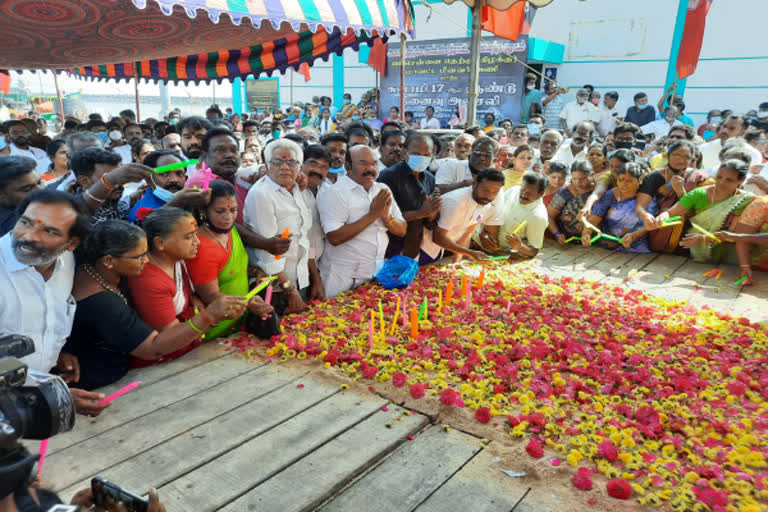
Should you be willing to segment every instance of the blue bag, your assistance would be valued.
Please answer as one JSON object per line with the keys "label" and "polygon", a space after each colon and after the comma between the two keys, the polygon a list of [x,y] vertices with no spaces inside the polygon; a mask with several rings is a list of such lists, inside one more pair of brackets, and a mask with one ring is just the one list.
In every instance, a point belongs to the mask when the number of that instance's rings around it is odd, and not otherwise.
{"label": "blue bag", "polygon": [[405,287],[413,281],[418,271],[418,264],[413,258],[409,258],[402,255],[396,255],[385,262],[379,272],[377,273],[376,278],[381,285],[387,289],[400,288]]}

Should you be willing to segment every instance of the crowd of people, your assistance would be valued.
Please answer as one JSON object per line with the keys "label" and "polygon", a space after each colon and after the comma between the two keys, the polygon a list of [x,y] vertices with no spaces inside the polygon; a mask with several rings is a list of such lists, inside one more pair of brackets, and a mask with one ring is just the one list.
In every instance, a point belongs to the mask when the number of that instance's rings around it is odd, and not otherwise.
{"label": "crowd of people", "polygon": [[[306,310],[308,302],[328,299],[371,280],[387,258],[401,254],[428,266],[449,255],[454,261],[504,255],[512,261],[535,257],[547,236],[562,244],[597,244],[616,251],[690,254],[697,261],[737,263],[744,277],[752,278],[752,268],[768,269],[768,168],[764,163],[768,154],[768,103],[752,116],[716,110],[697,131],[684,113],[684,103],[670,90],[658,104],[661,119],[645,95],[635,95],[635,104],[623,117],[615,110],[616,92],[603,94],[581,88],[572,103],[557,104],[563,91],[548,85],[544,93],[529,86],[520,123],[484,115],[484,124],[442,133],[432,111],[418,121],[401,119],[395,106],[383,122],[370,121],[376,93],[336,110],[326,97],[286,111],[237,115],[212,106],[203,118],[172,112],[162,121],[147,119],[140,125],[129,109],[106,121],[96,114],[85,121],[67,118],[59,134],[50,133],[45,123],[30,117],[0,125],[0,333],[24,334],[35,340],[36,352],[24,360],[34,370],[59,372],[70,384],[79,413],[98,416],[106,406],[94,390],[120,379],[129,369],[174,359],[210,339],[245,330],[264,339],[280,331],[279,317]],[[247,291],[267,277],[274,278],[270,303],[263,292],[246,301]],[[181,163],[171,172],[155,173],[154,168]],[[560,109],[556,117],[548,110],[553,104]]]}

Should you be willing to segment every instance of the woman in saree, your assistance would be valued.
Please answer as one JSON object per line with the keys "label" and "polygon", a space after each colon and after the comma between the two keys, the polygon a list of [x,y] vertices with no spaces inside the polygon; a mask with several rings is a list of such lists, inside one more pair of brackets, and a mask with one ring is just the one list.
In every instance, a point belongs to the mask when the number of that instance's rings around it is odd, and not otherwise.
{"label": "woman in saree", "polygon": [[[694,144],[687,140],[679,140],[669,146],[667,152],[667,167],[648,174],[643,180],[637,195],[635,214],[642,220],[647,228],[651,226],[650,222],[656,215],[646,210],[648,205],[655,200],[657,208],[657,213],[662,213],[675,206],[682,197],[696,188],[715,183],[707,174],[700,170],[690,168],[696,157],[698,150]],[[684,224],[654,229],[649,235],[650,250],[655,252],[670,253],[675,252],[682,236]]]}
{"label": "woman in saree", "polygon": [[[519,146],[512,152],[512,156],[507,163],[512,163],[512,167],[501,169],[506,179],[503,188],[505,191],[513,187],[521,185],[523,176],[532,164],[534,152],[531,146],[524,144]],[[501,152],[505,147],[502,147],[499,152]]]}
{"label": "woman in saree", "polygon": [[148,246],[147,261],[139,273],[127,276],[127,286],[134,308],[143,321],[160,334],[179,331],[187,335],[185,344],[173,352],[165,352],[157,358],[134,355],[130,365],[134,367],[143,367],[179,357],[200,345],[208,332],[216,325],[225,319],[239,317],[247,307],[253,307],[254,301],[246,305],[243,296],[224,296],[206,306],[195,293],[184,261],[195,257],[199,246],[197,222],[189,212],[179,208],[165,206],[154,210],[142,219]]}
{"label": "woman in saree", "polygon": [[723,162],[718,169],[714,184],[696,188],[684,195],[673,207],[653,218],[645,219],[645,227],[650,230],[659,229],[668,218],[678,216],[689,219],[692,227],[687,234],[680,242],[680,247],[689,248],[694,261],[719,263],[726,260],[728,246],[713,240],[693,227],[694,224],[711,233],[723,230],[729,230],[738,223],[738,219],[754,197],[740,189],[747,175],[749,166],[740,160],[730,159]]}
{"label": "woman in saree", "polygon": [[[237,216],[237,203],[235,187],[225,181],[217,180],[210,183],[211,195],[210,202],[203,212],[204,219],[198,231],[200,244],[194,257],[187,261],[187,268],[196,293],[204,304],[211,304],[220,297],[229,295],[243,297],[249,292],[248,256],[234,223]],[[245,319],[241,314],[222,321],[208,331],[207,339],[226,336],[239,329]],[[249,310],[257,317],[271,316],[273,308],[265,303],[257,296]]]}
{"label": "woman in saree", "polygon": [[589,148],[587,155],[587,160],[589,160],[593,168],[593,178],[596,182],[603,176],[610,171],[608,164],[608,159],[607,157],[608,151],[605,145],[601,143],[593,143]]}
{"label": "woman in saree", "polygon": [[569,238],[576,237],[580,238],[583,230],[583,225],[580,219],[579,214],[594,187],[592,179],[592,166],[587,160],[576,160],[571,167],[571,180],[570,184],[560,189],[555,195],[547,207],[549,218],[549,228],[553,237],[560,245],[565,246]]}
{"label": "woman in saree", "polygon": [[741,276],[749,278],[744,284],[750,285],[755,283],[752,270],[757,269],[768,273],[768,195],[754,198],[744,210],[732,230],[715,232],[714,235],[722,241],[735,243],[735,250]]}
{"label": "woman in saree", "polygon": [[[635,214],[635,204],[639,187],[643,174],[643,169],[639,164],[631,162],[621,166],[617,172],[617,186],[606,192],[603,196],[594,206],[587,220],[593,225],[600,228],[603,233],[622,240],[618,242],[603,238],[596,242],[601,246],[608,249],[614,249],[618,252],[628,252],[645,253],[650,252],[646,235],[647,231]],[[581,241],[584,246],[590,246],[595,233],[586,227],[582,233]],[[652,200],[647,207],[647,211],[655,213],[655,205]]]}

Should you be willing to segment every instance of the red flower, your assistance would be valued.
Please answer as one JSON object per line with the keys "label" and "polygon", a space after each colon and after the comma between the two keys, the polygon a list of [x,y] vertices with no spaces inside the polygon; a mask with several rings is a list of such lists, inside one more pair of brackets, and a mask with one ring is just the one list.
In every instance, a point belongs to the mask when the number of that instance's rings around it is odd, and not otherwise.
{"label": "red flower", "polygon": [[619,499],[626,500],[630,498],[632,493],[632,489],[630,485],[626,480],[622,479],[611,479],[607,484],[607,491],[610,496],[614,498]]}
{"label": "red flower", "polygon": [[368,365],[362,370],[363,377],[368,378],[374,378],[378,371],[378,369],[376,366]]}
{"label": "red flower", "polygon": [[392,381],[393,385],[397,387],[401,387],[405,385],[407,381],[407,377],[404,373],[400,372],[396,372],[392,377]]}
{"label": "red flower", "polygon": [[477,420],[482,423],[487,423],[490,421],[491,417],[490,411],[488,407],[482,407],[477,410],[475,415]]}
{"label": "red flower", "polygon": [[443,405],[450,406],[455,405],[456,396],[456,392],[451,389],[445,389],[440,396],[440,401]]}
{"label": "red flower", "polygon": [[733,395],[741,395],[745,393],[747,387],[743,383],[738,381],[733,381],[735,382],[730,382],[727,386],[729,393]]}
{"label": "red flower", "polygon": [[338,360],[339,354],[336,350],[330,349],[332,350],[329,350],[324,358],[324,362],[329,362],[332,366],[336,366],[338,364]]}
{"label": "red flower", "polygon": [[533,440],[531,440],[526,447],[526,451],[530,456],[535,458],[539,458],[543,457],[543,448],[541,444]]}
{"label": "red flower", "polygon": [[602,457],[610,462],[615,462],[618,458],[618,451],[615,445],[609,440],[603,440],[598,446],[598,456]]}
{"label": "red flower", "polygon": [[592,490],[592,481],[591,476],[592,474],[590,470],[582,467],[578,469],[577,473],[573,477],[573,483],[578,489],[585,490]]}
{"label": "red flower", "polygon": [[419,399],[423,397],[425,394],[425,386],[422,384],[415,384],[411,386],[410,391],[411,396],[415,399]]}

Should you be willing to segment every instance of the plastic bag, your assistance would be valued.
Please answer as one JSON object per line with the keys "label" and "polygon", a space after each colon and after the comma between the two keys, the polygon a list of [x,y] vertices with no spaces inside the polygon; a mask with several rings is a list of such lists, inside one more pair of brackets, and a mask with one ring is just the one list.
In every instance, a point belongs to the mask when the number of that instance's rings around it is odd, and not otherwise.
{"label": "plastic bag", "polygon": [[418,271],[418,264],[414,259],[401,255],[396,255],[385,262],[381,269],[376,275],[376,279],[384,288],[389,289],[406,287],[413,281]]}

